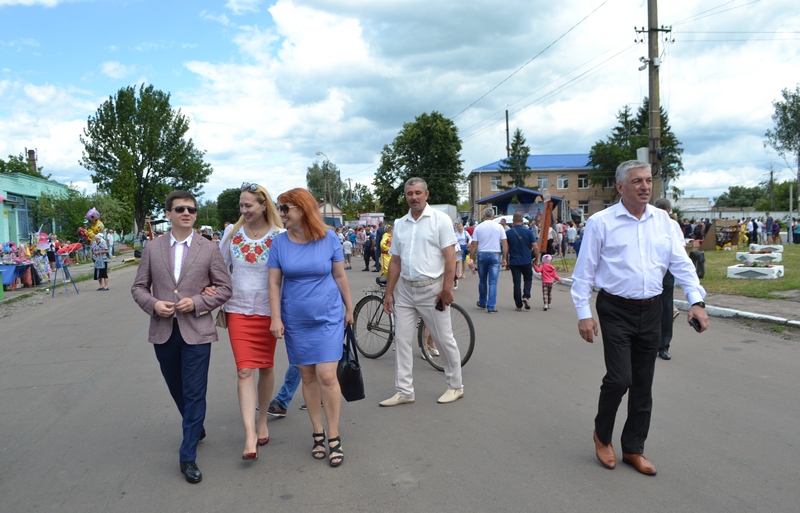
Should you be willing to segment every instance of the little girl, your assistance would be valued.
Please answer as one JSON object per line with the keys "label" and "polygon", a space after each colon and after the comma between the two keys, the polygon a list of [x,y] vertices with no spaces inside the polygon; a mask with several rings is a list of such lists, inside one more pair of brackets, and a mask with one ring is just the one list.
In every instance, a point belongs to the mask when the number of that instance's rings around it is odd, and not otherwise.
{"label": "little girl", "polygon": [[539,268],[533,263],[533,267],[537,273],[541,273],[542,287],[544,306],[543,310],[546,311],[551,307],[552,295],[552,288],[554,280],[560,283],[561,279],[558,275],[554,266],[550,264],[552,256],[548,254],[542,255],[542,264]]}

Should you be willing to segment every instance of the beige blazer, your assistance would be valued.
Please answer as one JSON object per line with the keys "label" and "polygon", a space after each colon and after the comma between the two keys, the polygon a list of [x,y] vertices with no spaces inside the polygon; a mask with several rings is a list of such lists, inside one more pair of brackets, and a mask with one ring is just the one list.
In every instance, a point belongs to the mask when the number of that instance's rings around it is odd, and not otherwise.
{"label": "beige blazer", "polygon": [[[154,304],[160,300],[176,302],[185,297],[191,297],[195,306],[195,311],[187,313],[177,312],[177,319],[182,337],[189,344],[203,344],[219,340],[211,311],[225,304],[232,294],[231,282],[220,251],[215,243],[195,234],[192,240],[184,261],[179,279],[175,281],[169,233],[146,244],[131,291],[134,300],[150,317],[150,323],[148,340],[152,343],[159,344],[166,343],[172,332],[173,318],[160,318],[154,311]],[[200,296],[203,289],[210,285],[216,286],[216,296]]]}

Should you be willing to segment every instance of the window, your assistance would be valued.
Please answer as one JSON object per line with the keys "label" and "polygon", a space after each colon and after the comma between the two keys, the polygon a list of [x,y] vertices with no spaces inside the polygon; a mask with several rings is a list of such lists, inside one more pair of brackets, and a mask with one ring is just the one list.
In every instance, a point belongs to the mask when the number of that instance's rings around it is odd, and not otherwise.
{"label": "window", "polygon": [[578,175],[578,188],[581,189],[587,189],[590,187],[588,174],[580,174],[582,175]]}
{"label": "window", "polygon": [[609,200],[605,200],[604,203],[604,209],[606,209],[612,206],[612,202]]}
{"label": "window", "polygon": [[615,178],[611,177],[609,178],[607,178],[605,183],[604,186],[605,189],[611,189],[615,187]]}
{"label": "window", "polygon": [[537,186],[540,191],[543,191],[549,187],[548,175],[539,175],[537,178]]}
{"label": "window", "polygon": [[557,188],[560,189],[568,189],[569,187],[569,176],[565,174],[563,175],[558,175],[558,184]]}
{"label": "window", "polygon": [[502,176],[492,176],[490,177],[491,185],[491,191],[499,191],[501,190],[502,180]]}
{"label": "window", "polygon": [[578,204],[578,209],[584,216],[588,215],[589,208],[589,204],[588,200],[584,201],[579,201]]}

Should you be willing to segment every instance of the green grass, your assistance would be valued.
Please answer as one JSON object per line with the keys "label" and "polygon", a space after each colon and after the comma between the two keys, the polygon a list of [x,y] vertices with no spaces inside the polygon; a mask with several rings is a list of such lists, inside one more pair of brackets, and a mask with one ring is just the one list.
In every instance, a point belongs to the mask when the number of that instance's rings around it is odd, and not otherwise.
{"label": "green grass", "polygon": [[739,264],[735,259],[735,251],[705,251],[705,276],[700,281],[707,292],[713,293],[739,295],[756,298],[779,299],[786,299],[782,296],[774,294],[773,292],[800,289],[800,245],[784,245],[783,260],[776,265],[783,265],[785,270],[785,276],[774,280],[736,279],[727,278],[727,266]]}

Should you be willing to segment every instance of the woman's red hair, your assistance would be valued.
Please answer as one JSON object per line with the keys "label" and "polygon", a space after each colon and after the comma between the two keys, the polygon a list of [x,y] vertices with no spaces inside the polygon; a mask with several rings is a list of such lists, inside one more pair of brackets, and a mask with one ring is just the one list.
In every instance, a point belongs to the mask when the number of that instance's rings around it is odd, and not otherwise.
{"label": "woman's red hair", "polygon": [[303,226],[305,235],[311,240],[315,241],[324,238],[329,228],[324,222],[316,201],[312,195],[308,190],[301,188],[295,188],[279,195],[278,200],[278,204],[292,204],[296,206],[304,213],[301,222]]}

